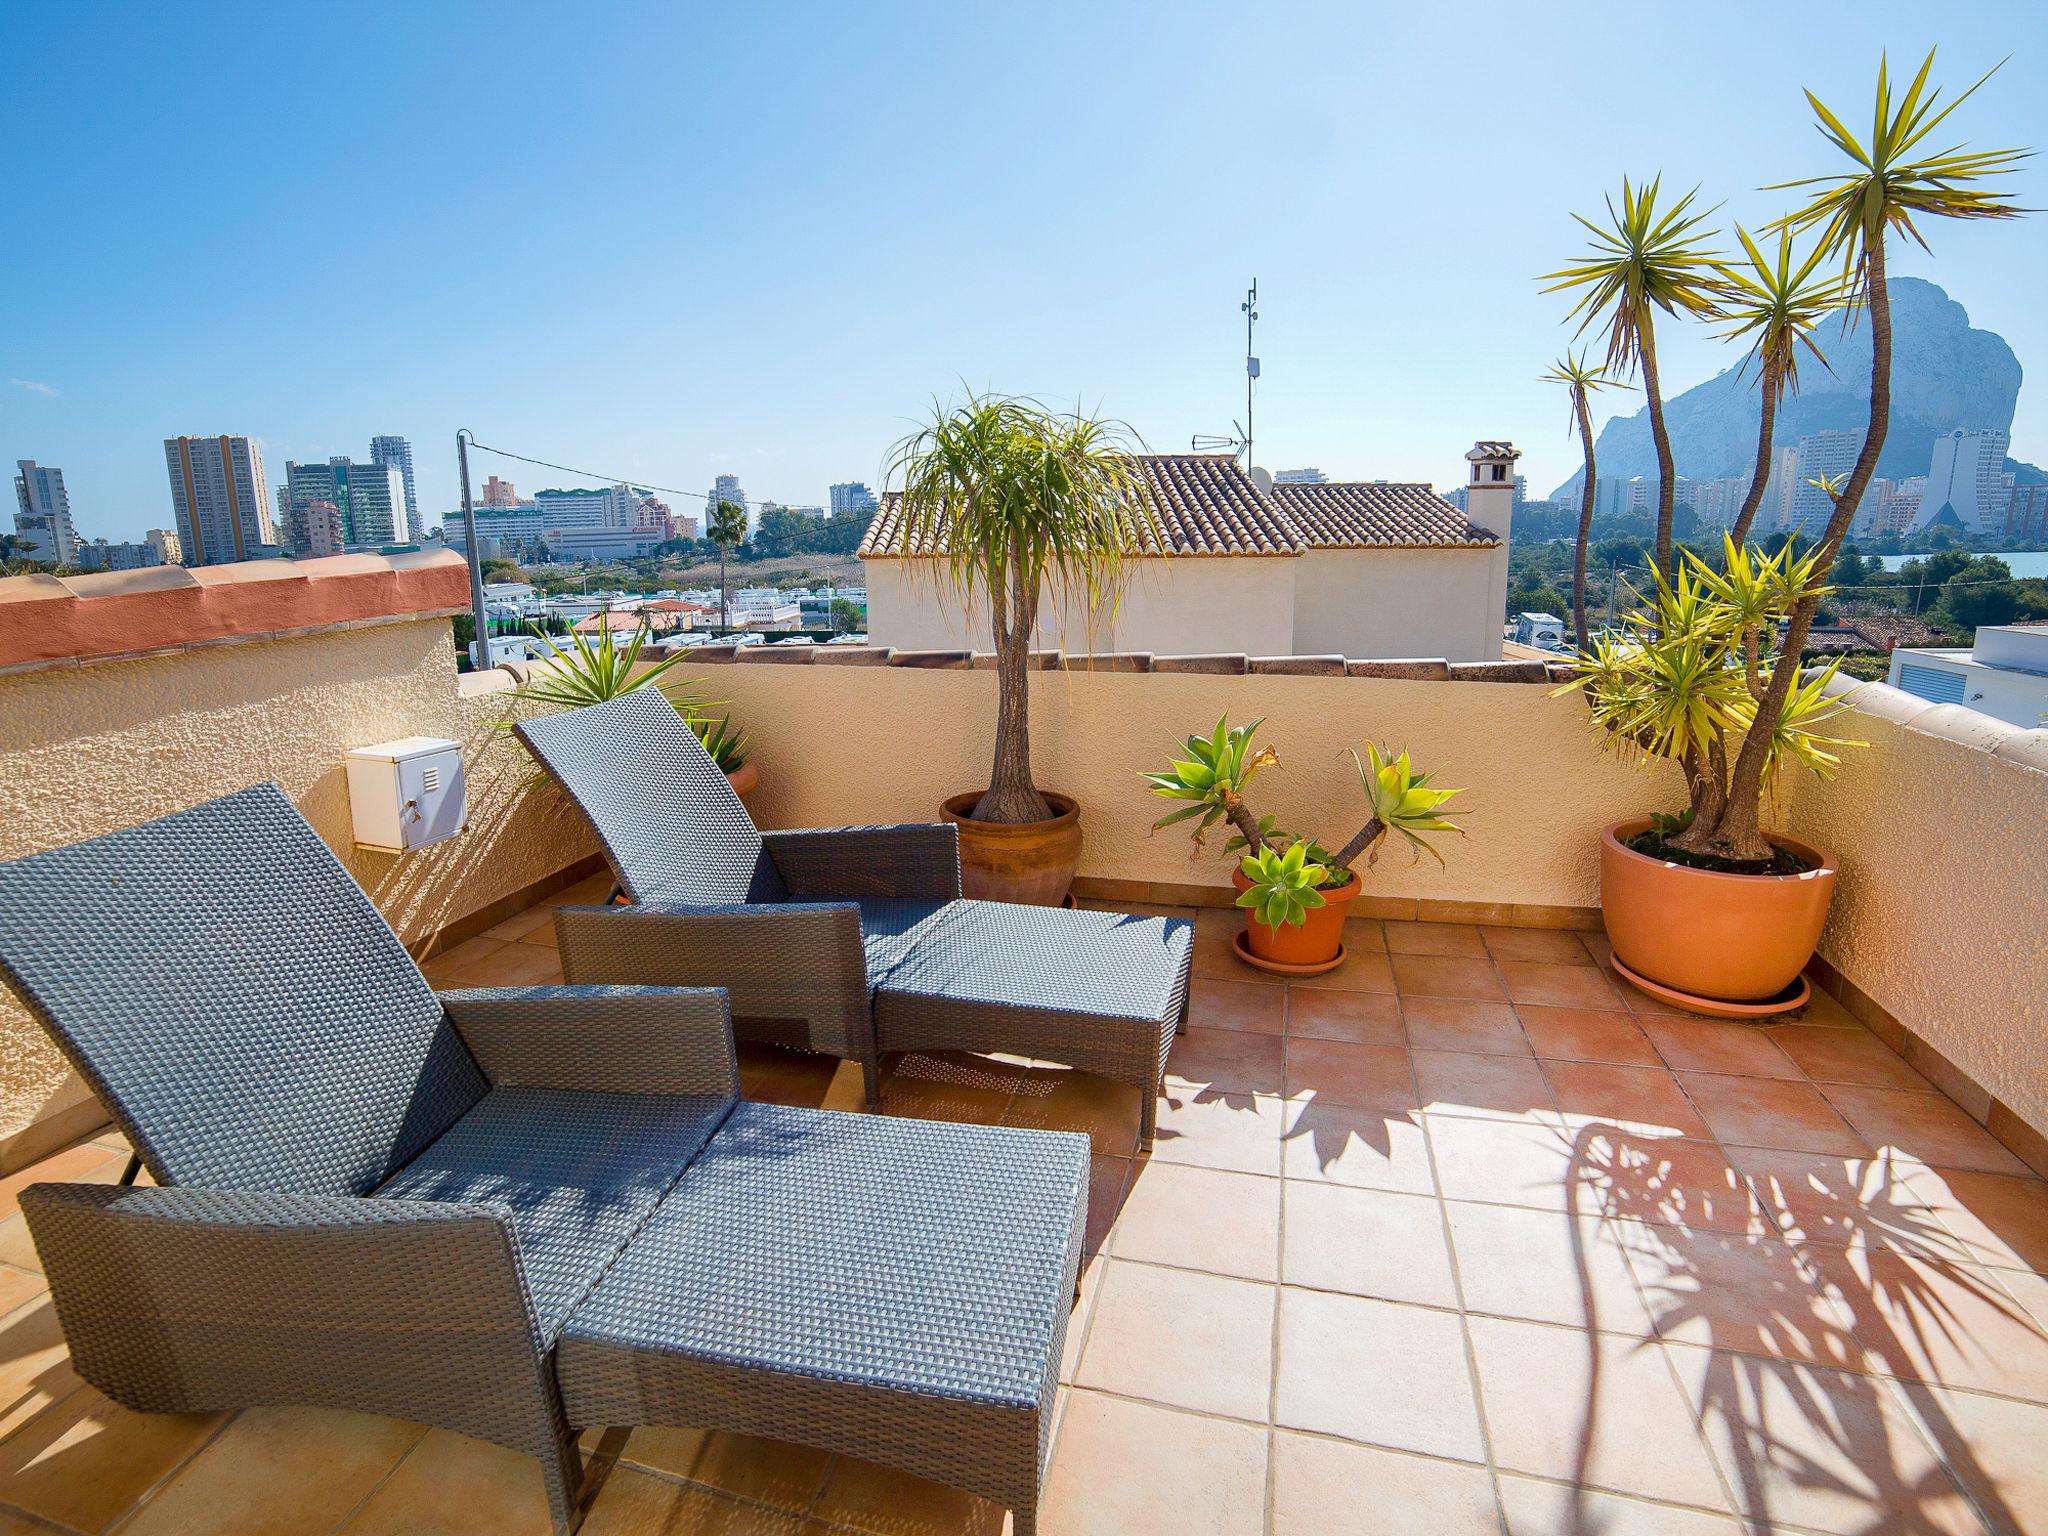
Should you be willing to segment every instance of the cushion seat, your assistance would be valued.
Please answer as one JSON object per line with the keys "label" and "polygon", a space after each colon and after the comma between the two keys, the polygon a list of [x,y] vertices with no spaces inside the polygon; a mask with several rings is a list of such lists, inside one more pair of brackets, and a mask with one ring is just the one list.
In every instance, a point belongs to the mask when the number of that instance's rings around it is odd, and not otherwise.
{"label": "cushion seat", "polygon": [[515,1087],[494,1088],[374,1194],[377,1198],[458,1202],[498,1202],[508,1208],[535,1312],[545,1340],[552,1341],[575,1306],[643,1224],[723,1119],[730,1106],[724,1097],[616,1094]]}

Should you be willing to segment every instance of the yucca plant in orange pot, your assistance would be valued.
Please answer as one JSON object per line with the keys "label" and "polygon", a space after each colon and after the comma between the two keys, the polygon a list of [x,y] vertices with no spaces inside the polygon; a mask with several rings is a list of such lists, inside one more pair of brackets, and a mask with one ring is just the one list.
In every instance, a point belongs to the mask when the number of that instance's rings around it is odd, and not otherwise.
{"label": "yucca plant in orange pot", "polygon": [[1254,817],[1243,794],[1260,770],[1280,765],[1272,746],[1254,749],[1253,738],[1263,720],[1232,728],[1224,716],[1209,735],[1190,736],[1165,771],[1142,774],[1155,795],[1188,803],[1158,819],[1153,830],[1189,822],[1198,850],[1210,829],[1227,820],[1233,829],[1224,852],[1241,854],[1231,876],[1247,921],[1237,952],[1249,965],[1286,974],[1309,974],[1334,968],[1343,958],[1342,937],[1349,906],[1363,888],[1354,864],[1376,860],[1378,847],[1390,830],[1442,861],[1426,837],[1433,832],[1461,832],[1441,808],[1461,790],[1433,788],[1428,774],[1416,773],[1408,756],[1367,743],[1364,759],[1352,754],[1371,813],[1352,838],[1334,853],[1318,840],[1277,830],[1272,816]]}

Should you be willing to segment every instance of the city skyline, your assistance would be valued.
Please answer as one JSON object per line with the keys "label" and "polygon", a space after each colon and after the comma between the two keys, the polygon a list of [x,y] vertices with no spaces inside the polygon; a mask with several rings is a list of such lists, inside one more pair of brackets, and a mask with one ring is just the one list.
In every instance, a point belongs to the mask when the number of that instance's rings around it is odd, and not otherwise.
{"label": "city skyline", "polygon": [[[832,482],[881,483],[890,444],[961,384],[1027,392],[1127,419],[1156,452],[1226,428],[1243,409],[1243,286],[1260,280],[1258,464],[1456,487],[1462,447],[1481,434],[1516,440],[1532,486],[1556,485],[1577,466],[1560,396],[1537,378],[1572,334],[1538,280],[1581,248],[1572,213],[1595,211],[1624,174],[1662,174],[1755,229],[1788,203],[1759,184],[1834,169],[1799,92],[1806,85],[1857,119],[1880,46],[1899,64],[1935,41],[1920,7],[1888,3],[1860,11],[1853,48],[1829,15],[1732,3],[1722,26],[1683,34],[1688,68],[1660,79],[1653,116],[1612,87],[1682,19],[1607,7],[1566,33],[1510,6],[1387,25],[1335,5],[1301,6],[1246,38],[1227,9],[1050,10],[1023,41],[976,17],[936,30],[905,14],[807,18],[774,8],[700,23],[648,6],[560,36],[545,10],[511,5],[481,29],[448,12],[389,11],[395,48],[342,121],[297,94],[288,60],[344,45],[357,26],[341,16],[286,12],[219,51],[200,7],[105,29],[68,6],[12,6],[0,65],[21,129],[6,153],[18,200],[43,211],[37,238],[0,249],[0,457],[64,466],[82,533],[129,540],[169,520],[156,444],[181,431],[249,436],[273,464],[357,453],[374,434],[410,440],[424,525],[456,506],[454,429],[542,458],[696,494],[730,471],[761,501],[818,505]],[[2025,361],[2048,358],[2048,321],[2031,274],[2048,267],[2048,219],[1940,229],[1932,258],[1901,242],[1894,267],[1938,282]],[[1946,18],[1941,77],[1961,85],[2010,52],[2014,62],[1972,101],[1969,136],[1979,146],[2048,143],[2048,108],[2033,90],[2048,24],[2036,8],[1983,3]],[[313,189],[352,194],[376,186],[386,217],[357,238],[252,262],[249,241],[275,233],[276,207]],[[448,56],[485,79],[548,71],[551,100],[584,100],[577,115],[451,112],[440,87]],[[664,69],[777,79],[777,110],[734,120],[703,97],[654,89]],[[1668,321],[1658,339],[1672,392],[1735,363],[1739,350]],[[2048,392],[2021,390],[2014,454],[2048,459]],[[925,149],[936,125],[975,122],[960,165],[934,175]],[[903,71],[921,84],[848,110],[838,81]],[[233,200],[192,203],[181,166],[231,164]],[[1010,65],[970,87],[958,65],[1001,36]],[[1068,80],[1074,109],[1047,117],[1036,81]],[[154,111],[150,82],[183,79],[186,110]],[[1513,68],[1468,81],[1475,37]],[[545,476],[478,452],[472,478]],[[2012,180],[2023,206],[2048,196],[2037,161]],[[591,239],[605,212],[627,217],[632,238]],[[1633,412],[1641,395],[1613,393],[1600,414]]]}

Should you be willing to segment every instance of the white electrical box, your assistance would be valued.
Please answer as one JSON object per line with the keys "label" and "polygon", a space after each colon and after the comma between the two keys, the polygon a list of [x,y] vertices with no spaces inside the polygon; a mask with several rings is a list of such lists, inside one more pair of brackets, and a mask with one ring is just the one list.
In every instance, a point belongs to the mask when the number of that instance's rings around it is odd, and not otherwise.
{"label": "white electrical box", "polygon": [[451,838],[466,827],[466,796],[460,743],[442,738],[411,737],[353,749],[347,754],[346,767],[356,846],[386,853],[403,853]]}

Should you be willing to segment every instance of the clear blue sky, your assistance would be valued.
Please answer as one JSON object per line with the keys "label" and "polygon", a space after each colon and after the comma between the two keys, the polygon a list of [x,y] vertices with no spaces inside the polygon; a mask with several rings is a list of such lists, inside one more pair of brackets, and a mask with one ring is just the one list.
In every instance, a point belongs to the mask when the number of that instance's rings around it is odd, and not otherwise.
{"label": "clear blue sky", "polygon": [[[366,452],[373,432],[411,437],[429,521],[455,504],[453,433],[662,484],[696,487],[731,469],[754,497],[818,503],[834,479],[876,480],[890,442],[957,381],[1075,401],[1127,419],[1158,449],[1227,427],[1242,408],[1241,290],[1256,274],[1262,297],[1258,462],[1454,484],[1475,437],[1513,437],[1540,493],[1575,467],[1562,396],[1535,380],[1566,340],[1559,302],[1531,279],[1579,249],[1569,212],[1593,210],[1624,173],[1663,173],[1759,223],[1783,206],[1761,183],[1833,168],[1799,93],[1804,84],[1862,124],[1880,49],[1913,61],[1938,42],[1940,77],[1958,86],[2009,51],[2014,59],[1955,122],[1974,143],[2048,145],[2048,8],[2038,4],[1442,5],[959,4],[127,6],[10,0],[0,17],[0,456],[62,465],[83,533],[120,538],[171,520],[160,440],[177,432],[253,434],[277,483],[286,459]],[[1940,282],[2033,369],[2048,369],[2048,215],[2012,225],[1943,228],[1898,266]],[[1716,342],[1681,332],[1663,346],[1673,392],[1733,360]],[[2048,459],[2048,378],[2023,389],[2013,451]],[[2048,207],[2043,160],[2018,181],[2024,203]],[[516,468],[522,489],[561,478]]]}

